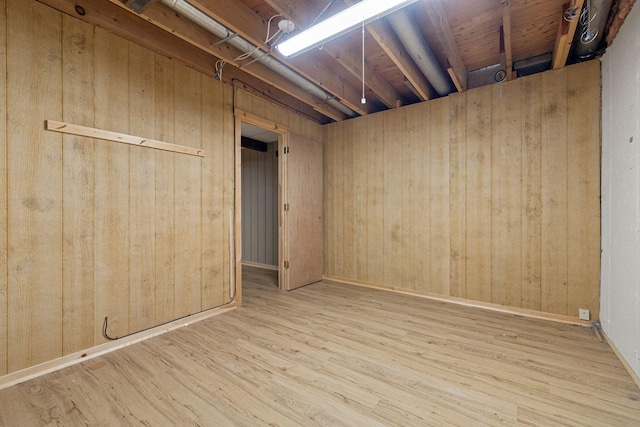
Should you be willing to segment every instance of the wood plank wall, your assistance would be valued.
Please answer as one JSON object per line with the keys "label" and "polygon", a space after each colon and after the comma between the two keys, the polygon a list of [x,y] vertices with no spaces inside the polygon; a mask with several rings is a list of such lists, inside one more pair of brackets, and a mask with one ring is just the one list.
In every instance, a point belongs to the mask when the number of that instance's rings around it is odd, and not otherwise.
{"label": "wood plank wall", "polygon": [[[240,110],[251,113],[272,123],[278,125],[278,129],[285,129],[289,132],[316,141],[324,141],[324,127],[312,121],[305,118],[284,106],[273,104],[263,99],[252,95],[251,88],[242,83],[238,83],[239,86],[235,89],[234,107]],[[252,253],[247,254],[244,249],[247,244],[246,228],[243,224],[243,239],[242,248],[243,254],[253,258]],[[254,209],[249,204],[254,203],[243,195],[242,200],[242,206],[243,212],[248,204],[250,209]],[[278,248],[276,247],[275,257],[273,261],[273,266],[278,264]],[[243,169],[243,176],[240,177],[241,183],[237,183],[244,189],[245,173]],[[276,221],[279,221],[279,216],[277,208],[276,211]],[[276,237],[279,232],[278,227],[274,231]],[[248,243],[250,246],[249,252],[254,251],[251,248],[252,244]],[[269,144],[274,146],[274,150],[276,143]],[[249,258],[248,261],[255,261]]]}
{"label": "wood plank wall", "polygon": [[249,149],[242,149],[242,260],[255,263],[274,266],[278,266],[278,160],[276,156],[277,142],[267,144],[268,152],[261,152]]}
{"label": "wood plank wall", "polygon": [[449,97],[326,126],[325,163],[325,267],[326,276],[578,317],[578,308],[587,308],[597,320],[599,309],[600,187],[600,61],[593,61],[449,96]]}
{"label": "wood plank wall", "polygon": [[[224,303],[229,299],[229,268],[228,237],[229,211],[234,209],[234,125],[232,88],[111,34],[61,14],[34,1],[0,0],[0,33],[0,186],[0,376],[102,343],[103,319],[109,316],[109,335],[120,336]],[[44,120],[53,119],[203,148],[207,155],[203,158],[44,131]]]}
{"label": "wood plank wall", "polygon": [[244,91],[243,84],[240,84],[240,90],[235,90],[234,106],[240,110],[251,113],[281,126],[285,128],[291,132],[316,141],[322,141],[324,136],[324,131],[322,126],[304,117],[285,107],[268,102],[264,99],[253,96],[249,91],[248,87]]}

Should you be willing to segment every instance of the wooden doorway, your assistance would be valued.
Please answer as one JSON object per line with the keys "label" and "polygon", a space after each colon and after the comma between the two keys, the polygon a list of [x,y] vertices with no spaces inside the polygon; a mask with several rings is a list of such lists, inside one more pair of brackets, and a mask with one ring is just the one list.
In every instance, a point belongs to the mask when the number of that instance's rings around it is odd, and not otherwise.
{"label": "wooden doorway", "polygon": [[318,142],[312,141],[290,133],[288,128],[244,111],[235,110],[236,149],[235,176],[236,181],[235,204],[235,254],[236,288],[238,292],[237,303],[241,306],[242,296],[242,182],[241,145],[242,123],[246,123],[278,134],[278,284],[280,289],[289,290],[321,280],[322,272],[322,145]]}
{"label": "wooden doorway", "polygon": [[283,148],[281,181],[283,185],[282,197],[285,208],[283,215],[283,248],[284,269],[281,275],[280,288],[290,290],[322,280],[323,226],[322,214],[323,192],[322,144],[290,133],[286,136]]}
{"label": "wooden doorway", "polygon": [[282,136],[268,130],[243,122],[241,136],[241,157],[242,179],[241,187],[242,205],[242,253],[243,267],[248,265],[264,269],[277,270],[279,262],[279,223],[278,218],[279,210],[278,191],[279,187],[278,158],[278,141]]}
{"label": "wooden doorway", "polygon": [[[238,296],[236,300],[239,306],[242,304],[242,277],[243,249],[242,242],[243,238],[242,231],[242,150],[242,124],[245,123],[274,133],[278,135],[278,150],[279,150],[283,140],[288,132],[287,128],[278,125],[270,121],[249,113],[236,109],[235,112],[235,153],[236,157],[235,166],[235,231],[235,253],[236,287]],[[279,276],[283,265],[281,257],[282,236],[280,222],[278,218],[278,270]],[[280,160],[278,160],[278,212],[280,212],[281,201],[280,167]]]}

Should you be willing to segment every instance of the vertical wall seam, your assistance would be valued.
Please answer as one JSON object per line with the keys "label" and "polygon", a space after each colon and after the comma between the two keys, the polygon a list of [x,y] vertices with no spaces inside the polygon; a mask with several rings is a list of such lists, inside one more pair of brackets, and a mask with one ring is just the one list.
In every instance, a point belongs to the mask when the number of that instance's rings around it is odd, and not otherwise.
{"label": "vertical wall seam", "polygon": [[539,108],[537,115],[539,126],[537,137],[538,139],[538,170],[540,177],[538,184],[539,208],[539,219],[538,223],[539,227],[538,232],[539,232],[540,240],[538,258],[540,264],[539,277],[538,279],[539,283],[538,289],[539,303],[537,309],[542,311],[543,291],[543,276],[542,272],[543,266],[543,241],[542,236],[543,224],[542,220],[543,206],[542,184],[543,154],[543,126],[544,110],[543,95],[544,91],[543,86],[543,80],[541,76],[538,88],[538,96],[540,97]]}
{"label": "vertical wall seam", "polygon": [[468,142],[468,104],[469,100],[468,93],[464,92],[465,101],[464,102],[464,126],[465,130],[464,141],[465,148],[464,161],[465,178],[464,179],[465,194],[464,213],[464,240],[465,244],[464,269],[464,285],[463,294],[459,297],[468,298],[467,293],[468,260],[467,244],[468,240],[468,226],[467,222],[468,214],[468,205],[466,201],[468,194]]}
{"label": "vertical wall seam", "polygon": [[[204,310],[203,295],[204,280],[203,267],[204,267],[203,256],[204,241],[202,235],[203,231],[203,214],[205,214],[204,209],[204,196],[203,192],[204,188],[203,181],[204,167],[202,163],[206,161],[205,158],[201,158],[198,163],[199,171],[199,181],[200,193],[199,204],[200,216],[198,224],[199,226],[199,234],[198,232],[200,251],[199,280],[200,284],[199,289],[199,309]],[[204,112],[204,103],[205,99],[204,94],[204,79],[202,75],[198,74],[198,78],[200,83],[200,88],[199,92],[200,100],[199,110],[200,120],[198,121],[199,127],[199,139],[198,143],[200,147],[203,147],[203,141],[204,137],[203,132],[203,123],[205,119],[203,112]]]}
{"label": "vertical wall seam", "polygon": [[[490,142],[490,148],[488,152],[490,159],[489,163],[490,177],[489,181],[490,187],[490,217],[489,226],[490,230],[489,234],[490,238],[489,265],[490,272],[489,295],[489,302],[494,302],[493,298],[494,284],[494,271],[493,267],[494,259],[494,222],[495,218],[494,213],[494,184],[493,180],[494,172],[494,148],[497,143],[493,138],[493,129],[494,125],[493,120],[493,112],[495,101],[493,93],[493,88],[499,88],[501,91],[503,83],[501,82],[494,86],[492,84],[487,91],[489,94],[490,106],[489,110],[490,118],[489,122],[491,125],[489,129],[490,135],[488,139]],[[499,284],[504,287],[505,283]]]}
{"label": "vertical wall seam", "polygon": [[[495,229],[494,225],[493,204],[495,188],[493,178],[493,174],[495,162],[495,158],[493,150],[489,150],[489,154],[491,159],[490,162],[491,179],[489,180],[491,197],[492,204],[491,209],[491,216],[492,220],[490,226],[491,243],[490,262],[489,264],[491,269],[491,285],[489,288],[490,293],[489,297],[489,301],[493,301],[494,293],[493,281],[494,273],[493,269],[494,261],[494,256],[493,249],[495,245],[494,236]],[[489,122],[493,125],[489,127],[490,134],[489,137],[493,144],[494,138],[494,131],[493,122],[494,124],[493,98],[491,96],[492,103],[492,107],[489,111]],[[501,286],[505,286],[504,282]]]}
{"label": "vertical wall seam", "polygon": [[543,203],[543,164],[544,158],[543,154],[545,141],[544,140],[544,130],[545,124],[544,119],[545,115],[544,112],[545,108],[544,99],[544,78],[540,76],[539,93],[540,99],[538,117],[540,125],[538,137],[539,137],[539,148],[538,152],[540,177],[539,184],[540,210],[539,231],[540,237],[539,254],[538,254],[540,262],[539,293],[539,310],[543,311],[544,291],[543,258],[544,236],[543,229],[545,228],[543,222],[543,215],[545,207]]}
{"label": "vertical wall seam", "polygon": [[6,2],[4,2],[4,8],[0,13],[4,13],[5,23],[4,29],[5,55],[2,84],[4,85],[4,103],[5,107],[4,116],[0,120],[3,120],[5,125],[4,133],[5,143],[3,148],[4,152],[4,160],[5,186],[0,191],[4,191],[6,204],[4,208],[6,210],[5,217],[5,241],[0,242],[5,248],[3,260],[5,267],[4,275],[5,287],[5,306],[3,312],[5,329],[4,334],[4,346],[6,354],[1,372],[8,373],[9,366],[8,361],[8,353],[9,302],[9,272],[8,268],[9,238],[9,194],[8,190],[9,186],[9,163],[8,158],[9,154],[8,127],[8,94],[7,90],[8,62],[8,42],[9,38],[8,23],[8,7]]}
{"label": "vertical wall seam", "polygon": [[[158,89],[157,66],[158,68],[158,55],[156,52],[153,57],[154,79],[153,84],[154,96],[153,100],[154,114],[154,120],[153,124],[154,132],[154,138],[162,140],[167,140],[166,135],[160,136],[157,123],[158,109],[157,101]],[[156,245],[153,256],[154,262],[153,266],[154,282],[154,303],[153,323],[156,324],[160,323],[158,312],[158,260],[158,254],[157,247]],[[154,196],[153,207],[154,211],[153,214],[155,226],[154,233],[154,246],[157,241],[157,213],[158,209],[157,202],[157,182],[158,178],[157,173],[158,157],[160,157],[159,153],[154,153],[154,164],[155,166],[153,174]]]}
{"label": "vertical wall seam", "polygon": [[[565,178],[565,191],[566,195],[565,200],[565,224],[569,225],[569,211],[570,207],[569,202],[569,194],[570,180],[569,176],[570,166],[570,156],[568,143],[569,135],[569,98],[568,89],[569,79],[568,72],[564,72],[564,86],[566,89],[565,95],[566,101],[566,109],[564,112],[565,117],[564,126],[567,131],[566,140],[560,142],[566,147],[567,156],[566,157],[565,169],[567,172]],[[569,310],[569,250],[571,236],[570,229],[567,225],[565,246],[567,249],[564,255],[564,262],[567,267],[565,276],[563,278],[564,282],[565,304],[564,310],[567,314]]]}
{"label": "vertical wall seam", "polygon": [[[200,227],[198,235],[200,240],[199,256],[200,272],[198,287],[199,294],[198,303],[198,310],[203,310],[203,303],[202,299],[204,282],[203,277],[203,261],[204,255],[202,250],[203,248],[202,229],[203,217],[203,170],[202,163],[205,158],[201,158],[198,164],[199,168],[198,180],[200,184],[199,189],[198,223]],[[202,133],[203,126],[202,125],[204,119],[203,108],[204,98],[202,95],[204,92],[203,82],[201,78],[199,78],[199,88],[200,98],[198,104],[199,115],[198,126],[198,141],[195,142],[199,147],[203,147],[202,142],[203,138]]]}
{"label": "vertical wall seam", "polygon": [[[97,163],[96,158],[98,150],[94,149],[93,152],[94,174],[93,187],[93,202],[94,210],[92,231],[93,235],[92,241],[94,265],[93,274],[93,288],[94,299],[93,304],[94,322],[99,321],[98,312],[98,304],[95,303],[95,295],[97,295],[97,274],[98,268],[95,269],[97,249],[97,240],[95,237],[97,234],[97,216],[95,212],[96,201],[98,194],[96,179],[96,167]],[[93,55],[91,59],[93,63],[92,72],[93,87],[95,100],[96,82],[96,71],[98,68],[96,65],[97,58],[96,51],[96,31],[97,27],[92,27],[92,38],[93,48],[92,46]],[[92,103],[94,121],[91,125],[95,126],[96,122],[95,118],[97,114],[96,108],[97,102]],[[92,344],[97,346],[97,338],[95,334],[95,324],[94,326],[94,332],[92,335]]]}
{"label": "vertical wall seam", "polygon": [[462,222],[464,229],[464,240],[463,244],[464,248],[463,258],[464,262],[464,278],[463,276],[464,283],[462,289],[463,293],[459,297],[467,298],[467,291],[468,287],[467,278],[467,261],[468,257],[467,244],[467,199],[468,195],[467,190],[468,173],[467,169],[468,143],[468,132],[466,116],[467,114],[467,94],[465,94],[464,111],[465,120],[464,121],[464,140],[462,141],[463,147],[464,171],[463,181],[464,183],[464,193],[462,214],[463,218]]}
{"label": "vertical wall seam", "polygon": [[[177,215],[176,208],[176,192],[177,172],[176,161],[177,154],[172,153],[173,173],[173,183],[172,187],[173,197],[172,195],[173,203],[172,227],[173,231],[172,241],[173,240],[172,248],[173,275],[172,285],[173,301],[172,306],[173,310],[172,317],[176,318],[176,279],[177,269],[175,268],[176,262],[176,219]],[[173,141],[176,141],[176,129],[175,125],[176,121],[176,100],[177,88],[178,86],[176,81],[177,77],[175,62],[171,61],[172,73],[172,89],[173,93],[172,108],[172,121]]]}
{"label": "vertical wall seam", "polygon": [[[131,298],[132,293],[131,290],[132,285],[131,274],[131,259],[132,255],[131,246],[132,233],[131,226],[131,197],[132,193],[131,178],[131,156],[132,148],[127,146],[127,158],[128,168],[127,172],[128,194],[127,219],[127,236],[129,244],[128,245],[127,264],[128,279],[127,310],[127,325],[126,334],[132,333]],[[126,66],[127,74],[127,104],[129,115],[129,121],[127,131],[130,132],[131,128],[131,59],[131,46],[132,42],[128,41],[127,44],[127,62]]]}
{"label": "vertical wall seam", "polygon": [[[65,256],[64,247],[65,230],[64,207],[65,200],[64,195],[65,183],[64,174],[65,162],[64,149],[66,137],[62,134],[60,136],[60,154],[61,158],[60,169],[60,226],[61,231],[60,252],[61,256],[60,285],[60,291],[61,299],[60,304],[61,316],[60,339],[61,350],[60,355],[64,355],[65,341],[65,318],[64,314],[65,302],[65,287],[64,283],[65,277]],[[60,25],[60,90],[60,105],[61,119],[66,121],[65,112],[64,96],[65,90],[65,80],[64,57],[65,53],[64,44],[65,31],[63,14],[59,13]]]}

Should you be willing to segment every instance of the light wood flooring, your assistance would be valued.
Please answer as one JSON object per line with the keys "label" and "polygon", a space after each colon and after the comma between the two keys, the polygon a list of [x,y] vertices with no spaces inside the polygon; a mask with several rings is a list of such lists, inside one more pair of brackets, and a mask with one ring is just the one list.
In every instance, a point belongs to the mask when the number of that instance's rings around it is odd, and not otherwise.
{"label": "light wood flooring", "polygon": [[244,307],[63,370],[0,391],[0,424],[4,426],[84,425],[97,426],[252,426],[269,425],[420,426],[441,425],[640,426],[640,391],[606,344],[599,342],[590,329],[508,315],[326,281],[287,293],[277,290],[275,272],[245,267]]}

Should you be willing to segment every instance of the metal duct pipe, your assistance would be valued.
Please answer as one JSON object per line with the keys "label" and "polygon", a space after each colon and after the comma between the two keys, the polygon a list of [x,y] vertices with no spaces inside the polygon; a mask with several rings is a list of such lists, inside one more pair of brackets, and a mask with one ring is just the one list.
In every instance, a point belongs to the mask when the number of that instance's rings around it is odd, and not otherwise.
{"label": "metal duct pipe", "polygon": [[[575,55],[578,60],[585,60],[590,59],[596,54],[600,47],[601,42],[604,35],[605,27],[612,5],[612,0],[590,0],[586,2],[579,18],[580,19],[573,44],[575,47]],[[587,4],[591,7],[591,20],[590,30],[597,29],[597,36],[591,41],[584,43],[583,35],[587,29],[588,15]]]}
{"label": "metal duct pipe", "polygon": [[[229,29],[195,7],[183,0],[159,0],[164,4],[170,8],[208,31],[221,39],[228,38],[227,43],[244,52],[254,51],[257,47],[239,35],[235,35]],[[312,95],[342,112],[351,118],[359,115],[335,99],[328,93],[307,79],[272,57],[260,49],[252,54],[252,57],[256,59],[272,70]]]}
{"label": "metal duct pipe", "polygon": [[434,55],[426,43],[413,19],[409,17],[405,10],[401,10],[388,16],[389,21],[404,47],[422,72],[440,96],[445,96],[452,92],[453,88],[449,78],[440,67]]}

